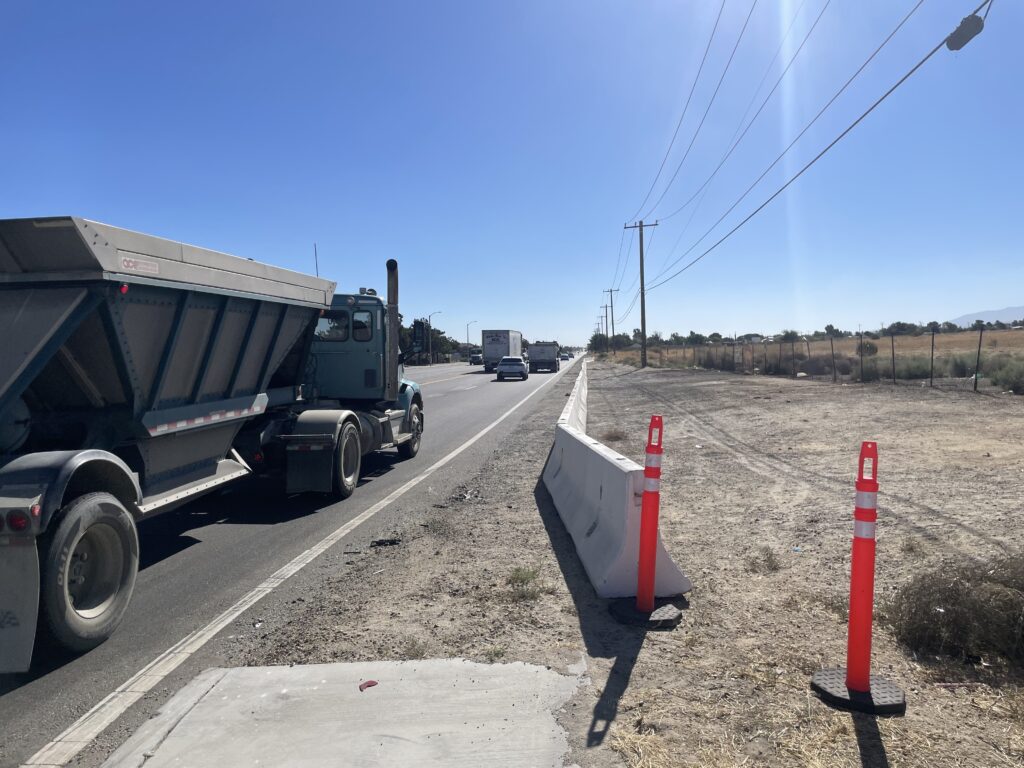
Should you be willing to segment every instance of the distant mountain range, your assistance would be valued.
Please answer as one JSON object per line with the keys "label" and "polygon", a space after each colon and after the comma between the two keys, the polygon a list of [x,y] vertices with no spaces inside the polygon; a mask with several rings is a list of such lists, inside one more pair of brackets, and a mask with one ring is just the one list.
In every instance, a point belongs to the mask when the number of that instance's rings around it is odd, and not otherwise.
{"label": "distant mountain range", "polygon": [[981,311],[964,315],[949,321],[960,326],[969,326],[979,319],[988,322],[995,322],[1000,321],[1005,323],[1009,323],[1024,318],[1024,306],[1018,306],[995,310]]}

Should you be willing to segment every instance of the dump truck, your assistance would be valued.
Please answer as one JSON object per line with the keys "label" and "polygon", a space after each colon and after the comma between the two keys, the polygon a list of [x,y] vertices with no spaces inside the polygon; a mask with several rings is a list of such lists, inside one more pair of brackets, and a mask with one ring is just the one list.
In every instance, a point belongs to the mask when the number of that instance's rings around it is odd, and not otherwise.
{"label": "dump truck", "polygon": [[394,447],[406,459],[418,453],[425,421],[420,387],[404,378],[399,339],[397,262],[387,262],[387,303],[372,290],[336,295],[334,282],[213,251],[73,217],[0,220],[0,323],[6,338],[0,349],[0,673],[28,670],[37,629],[65,649],[80,653],[101,644],[118,627],[131,598],[140,559],[136,523],[255,473],[279,479],[282,491],[321,493],[344,499],[355,490],[364,454]]}
{"label": "dump truck", "polygon": [[522,335],[519,331],[509,330],[482,330],[482,343],[483,361],[486,373],[490,373],[494,371],[499,361],[504,357],[509,356],[518,357],[523,355]]}
{"label": "dump truck", "polygon": [[547,370],[556,372],[560,370],[560,347],[557,341],[536,341],[531,343],[529,348],[530,352],[529,367],[531,373],[535,373],[541,370]]}

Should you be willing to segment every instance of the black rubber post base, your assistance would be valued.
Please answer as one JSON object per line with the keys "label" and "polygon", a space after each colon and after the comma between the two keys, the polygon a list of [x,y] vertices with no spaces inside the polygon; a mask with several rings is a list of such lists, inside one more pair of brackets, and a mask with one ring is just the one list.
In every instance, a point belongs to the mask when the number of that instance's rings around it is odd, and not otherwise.
{"label": "black rubber post base", "polygon": [[655,610],[649,613],[636,610],[636,598],[621,598],[610,601],[608,608],[611,615],[620,623],[635,626],[639,626],[653,630],[666,630],[675,628],[680,624],[683,612],[667,599],[655,600]]}
{"label": "black rubber post base", "polygon": [[872,714],[887,715],[903,715],[906,710],[906,701],[904,691],[890,681],[874,675],[870,676],[870,693],[852,691],[846,687],[846,668],[819,670],[812,676],[811,685],[812,690],[817,693],[824,702],[833,706]]}

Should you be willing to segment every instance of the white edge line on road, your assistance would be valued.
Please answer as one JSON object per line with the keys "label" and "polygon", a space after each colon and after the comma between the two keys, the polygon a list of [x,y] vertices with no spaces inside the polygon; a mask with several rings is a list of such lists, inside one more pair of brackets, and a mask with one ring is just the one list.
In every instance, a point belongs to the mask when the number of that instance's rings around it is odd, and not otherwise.
{"label": "white edge line on road", "polygon": [[245,611],[348,534],[472,446],[558,377],[553,377],[523,398],[497,419],[460,447],[454,450],[381,500],[338,528],[318,543],[289,562],[223,612],[204,627],[191,633],[156,658],[96,705],[62,733],[32,756],[23,766],[63,766],[89,745],[104,730],[118,719],[127,709],[178,667]]}

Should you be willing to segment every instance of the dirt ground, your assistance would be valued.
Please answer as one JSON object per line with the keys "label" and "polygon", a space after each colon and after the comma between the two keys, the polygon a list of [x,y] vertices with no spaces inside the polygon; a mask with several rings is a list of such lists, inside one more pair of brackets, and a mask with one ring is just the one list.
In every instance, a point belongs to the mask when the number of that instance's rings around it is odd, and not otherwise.
{"label": "dirt ground", "polygon": [[879,441],[880,502],[876,594],[880,605],[916,571],[969,557],[987,557],[1021,549],[1024,537],[1019,523],[1024,495],[1024,400],[906,387],[848,386],[700,371],[650,370],[600,363],[590,365],[588,433],[641,463],[649,415],[660,412],[665,420],[661,531],[668,549],[695,583],[680,629],[648,633],[615,625],[587,581],[539,479],[560,409],[573,381],[567,378],[488,460],[481,474],[408,517],[393,546],[359,546],[341,571],[325,576],[318,592],[292,604],[283,618],[237,641],[245,664],[458,656],[492,662],[522,660],[568,673],[584,656],[589,681],[561,715],[573,750],[565,762],[585,766],[981,766],[1024,765],[1024,699],[1020,678],[987,659],[973,665],[913,656],[897,645],[884,623],[876,624],[872,670],[904,687],[909,704],[905,718],[877,718],[832,711],[810,694],[808,681],[815,670],[845,664],[845,620],[854,479],[859,444],[868,438]]}

